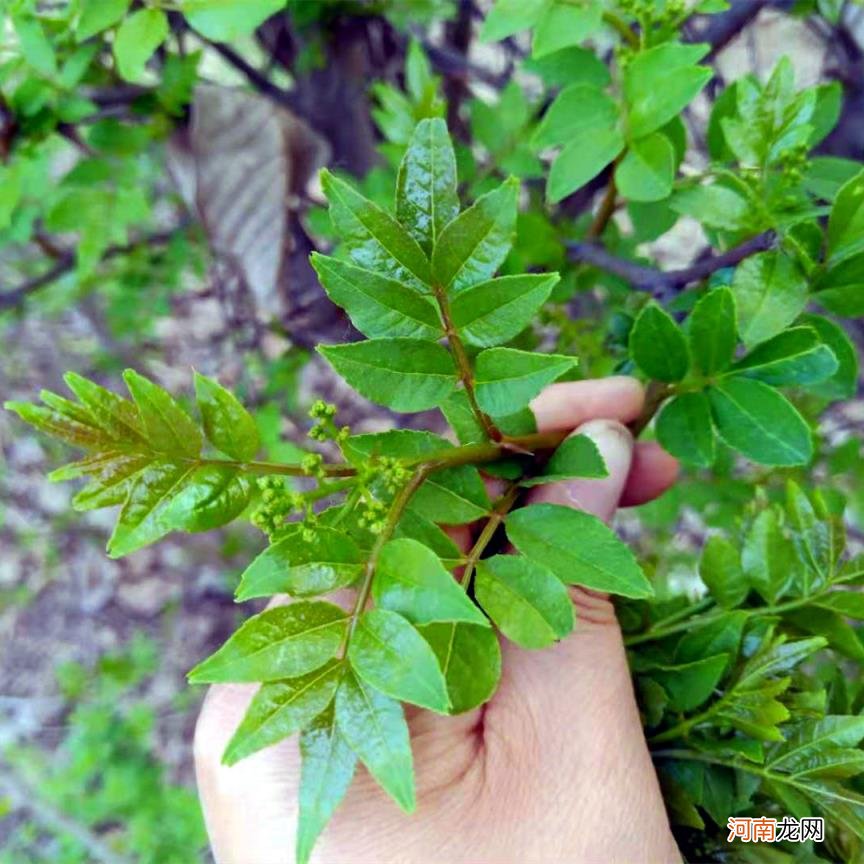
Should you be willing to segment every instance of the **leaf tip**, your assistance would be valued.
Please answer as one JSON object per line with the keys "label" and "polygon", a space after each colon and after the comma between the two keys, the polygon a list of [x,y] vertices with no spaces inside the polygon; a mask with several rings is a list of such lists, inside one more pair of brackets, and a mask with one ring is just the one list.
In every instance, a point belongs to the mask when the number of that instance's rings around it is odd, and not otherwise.
{"label": "leaf tip", "polygon": [[231,767],[241,760],[243,756],[242,752],[238,753],[238,748],[232,739],[226,747],[220,760],[222,765],[229,767]]}

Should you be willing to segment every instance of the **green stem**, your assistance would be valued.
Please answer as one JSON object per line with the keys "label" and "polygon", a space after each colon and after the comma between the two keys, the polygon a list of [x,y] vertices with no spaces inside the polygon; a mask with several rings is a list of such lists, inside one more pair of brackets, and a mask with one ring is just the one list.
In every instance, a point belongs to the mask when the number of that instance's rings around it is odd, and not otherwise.
{"label": "green stem", "polygon": [[[666,750],[651,751],[652,759],[673,759],[695,761],[724,767],[734,770],[739,770],[770,781],[785,784],[810,794],[814,791],[812,786],[798,780],[787,774],[776,772],[747,761],[728,759],[686,749],[670,749]],[[848,798],[823,786],[819,790],[820,794],[825,795],[841,802],[848,802]]]}
{"label": "green stem", "polygon": [[599,239],[615,212],[617,196],[617,187],[615,181],[614,171],[621,158],[614,160],[612,167],[612,173],[603,198],[597,213],[586,232],[585,239],[589,241]]}
{"label": "green stem", "polygon": [[656,744],[686,736],[691,729],[704,722],[709,719],[718,709],[723,704],[726,697],[724,696],[707,709],[689,718],[662,732],[648,738],[649,745]]}
{"label": "green stem", "polygon": [[356,477],[350,477],[345,479],[330,483],[322,483],[316,488],[308,491],[304,493],[304,497],[307,502],[317,501],[346,490],[356,486],[357,482]]}
{"label": "green stem", "polygon": [[[481,464],[495,461],[516,453],[532,453],[536,450],[555,449],[567,436],[567,432],[558,431],[511,437],[499,435],[500,440],[454,447],[429,454],[404,462],[409,467],[428,467],[429,471],[469,464]],[[230,468],[250,474],[262,476],[277,475],[304,477],[312,476],[300,463],[280,463],[260,461],[244,461],[210,458],[181,460],[189,464]],[[321,466],[324,473],[327,477],[354,477],[357,473],[356,467],[347,463],[332,463]]]}
{"label": "green stem", "polygon": [[464,570],[460,582],[462,588],[467,591],[476,566],[501,524],[517,500],[520,489],[518,483],[514,483],[497,501],[481,532],[466,558]]}
{"label": "green stem", "polygon": [[[681,612],[659,622],[645,632],[626,637],[624,643],[628,648],[651,641],[657,641],[692,628],[693,624],[692,617],[700,611],[700,605],[696,604],[687,609],[688,616],[683,621],[679,620]],[[834,579],[822,590],[816,593],[782,603],[760,607],[740,609],[734,611],[742,612],[749,616],[769,616],[805,607],[832,593],[833,587],[859,578],[861,574],[856,571]],[[732,610],[718,609],[710,614],[703,616],[698,623],[699,628],[705,626],[727,614]],[[671,624],[672,618],[676,622]]]}
{"label": "green stem", "polygon": [[619,36],[631,46],[638,47],[640,43],[639,37],[632,30],[623,18],[610,11],[604,11],[602,16],[604,22],[619,34]]}
{"label": "green stem", "polygon": [[358,592],[354,607],[351,614],[351,619],[344,638],[340,654],[344,656],[359,619],[369,599],[379,557],[383,548],[392,536],[411,499],[428,476],[429,470],[425,465],[415,471],[393,500],[384,526],[376,538],[365,565],[362,584]]}
{"label": "green stem", "polygon": [[471,409],[486,435],[490,440],[497,441],[501,440],[502,435],[488,415],[482,411],[476,399],[474,388],[474,375],[472,365],[453,321],[448,298],[445,290],[436,283],[433,287],[433,292],[440,310],[445,329],[449,347],[457,366],[462,383]]}
{"label": "green stem", "polygon": [[639,417],[630,424],[630,429],[634,437],[638,437],[641,433],[650,423],[664,401],[675,392],[675,388],[668,384],[652,380],[648,384],[645,393],[645,400],[643,409]]}
{"label": "green stem", "polygon": [[[262,461],[244,461],[204,458],[202,459],[186,459],[182,461],[198,465],[234,468],[244,473],[262,476],[278,475],[304,477],[313,476],[298,463],[278,463]],[[332,477],[349,477],[356,475],[356,468],[346,463],[336,463],[322,465],[325,475]]]}

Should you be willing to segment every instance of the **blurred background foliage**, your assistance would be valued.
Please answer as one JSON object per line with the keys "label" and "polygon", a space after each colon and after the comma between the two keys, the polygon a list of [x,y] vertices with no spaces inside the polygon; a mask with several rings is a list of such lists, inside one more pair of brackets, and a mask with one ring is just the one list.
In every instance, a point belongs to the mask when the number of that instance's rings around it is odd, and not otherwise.
{"label": "blurred background foliage", "polygon": [[[315,175],[323,164],[360,180],[364,194],[388,206],[399,160],[418,118],[445,116],[455,137],[464,195],[471,199],[513,173],[524,183],[517,241],[504,271],[558,270],[563,278],[536,327],[521,337],[521,347],[576,353],[586,378],[625,370],[628,329],[644,299],[622,276],[578,261],[571,244],[584,239],[610,173],[606,170],[552,207],[543,202],[546,164],[529,142],[551,97],[568,81],[605,84],[615,40],[601,30],[586,44],[532,60],[524,34],[486,45],[476,38],[489,4],[481,0],[5,0],[0,58],[0,389],[6,399],[27,399],[42,387],[57,389],[67,368],[109,383],[128,365],[147,372],[175,393],[188,392],[189,366],[219,377],[253,409],[269,459],[293,461],[309,423],[306,413],[313,392],[340,405],[340,419],[359,432],[386,428],[395,418],[349,392],[309,351],[319,342],[350,339],[350,322],[326,299],[306,258],[312,249],[327,249],[334,239]],[[208,858],[192,782],[189,743],[199,696],[186,690],[184,671],[220,643],[240,617],[229,601],[239,571],[261,542],[253,530],[236,525],[216,535],[176,538],[117,562],[103,556],[104,514],[72,515],[67,488],[48,485],[42,477],[60,458],[45,439],[23,436],[6,415],[0,417],[0,862],[189,862]],[[684,38],[707,43],[714,78],[685,112],[686,164],[696,174],[713,155],[709,115],[726,84],[750,74],[764,82],[784,54],[792,57],[798,87],[820,85],[832,124],[808,168],[810,184],[831,198],[864,155],[864,9],[844,0],[735,0],[684,4]],[[767,472],[722,452],[710,473],[692,469],[659,501],[624,514],[619,522],[669,596],[699,596],[699,549],[713,530],[734,532],[783,493],[785,481],[822,486],[829,510],[844,517],[853,552],[864,540],[863,403],[857,393],[821,415],[817,458],[806,468]],[[653,204],[632,204],[607,226],[603,242],[619,258],[675,271],[702,259],[713,243],[694,220]],[[834,680],[830,696],[841,711],[861,710],[855,692],[840,696]],[[827,399],[803,393],[798,400],[815,417]],[[696,293],[681,290],[669,308],[687,312]],[[851,319],[846,331],[860,349],[864,333],[860,319]],[[433,429],[439,418],[420,414],[410,422]],[[609,0],[603,8],[626,12],[631,4]]]}

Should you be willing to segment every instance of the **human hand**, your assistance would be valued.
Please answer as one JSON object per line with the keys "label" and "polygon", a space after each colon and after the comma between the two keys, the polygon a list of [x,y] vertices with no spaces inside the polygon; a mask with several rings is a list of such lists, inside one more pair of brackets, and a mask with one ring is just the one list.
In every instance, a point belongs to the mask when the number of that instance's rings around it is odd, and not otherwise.
{"label": "human hand", "polygon": [[[611,602],[603,595],[574,587],[577,624],[574,633],[550,649],[527,652],[503,641],[503,680],[489,704],[454,718],[413,710],[408,713],[417,779],[418,812],[408,817],[400,811],[362,768],[313,854],[313,862],[389,863],[464,862],[542,864],[589,862],[680,862],[641,725],[620,631]],[[300,761],[296,738],[287,739],[230,767],[221,764],[222,753],[252,698],[256,685],[216,685],[210,688],[196,728],[195,753],[199,789],[214,854],[219,864],[289,864],[293,859]],[[573,505],[609,521],[619,505],[638,504],[657,496],[675,480],[677,463],[653,443],[634,443],[624,425],[640,415],[645,393],[635,379],[621,378],[553,384],[532,403],[539,431],[573,429],[594,439],[610,473],[601,480],[578,480],[534,489],[531,500]]]}

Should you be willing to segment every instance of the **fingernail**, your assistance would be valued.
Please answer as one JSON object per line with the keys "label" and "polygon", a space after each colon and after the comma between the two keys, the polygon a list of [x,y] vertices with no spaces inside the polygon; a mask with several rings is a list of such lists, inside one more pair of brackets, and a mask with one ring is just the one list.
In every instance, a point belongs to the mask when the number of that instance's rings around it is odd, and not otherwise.
{"label": "fingernail", "polygon": [[576,429],[573,434],[585,435],[594,442],[605,462],[608,474],[604,479],[579,479],[537,488],[533,501],[559,504],[574,507],[591,513],[608,522],[617,509],[631,467],[633,448],[633,439],[626,427],[615,421],[601,419],[589,421]]}

